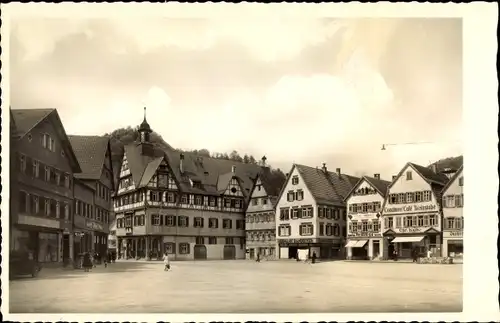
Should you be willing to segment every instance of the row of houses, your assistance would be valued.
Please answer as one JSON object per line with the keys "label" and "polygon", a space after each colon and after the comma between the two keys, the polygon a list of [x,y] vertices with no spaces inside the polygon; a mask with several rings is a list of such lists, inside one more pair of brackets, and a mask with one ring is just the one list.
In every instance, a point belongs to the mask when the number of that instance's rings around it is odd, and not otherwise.
{"label": "row of houses", "polygon": [[346,174],[340,168],[330,171],[325,163],[321,168],[295,164],[285,178],[277,177],[266,164],[265,156],[257,165],[205,157],[159,146],[151,141],[152,130],[145,117],[138,128],[139,140],[126,146],[117,181],[113,175],[109,138],[89,136],[67,136],[56,110],[11,110],[11,250],[26,249],[31,251],[39,261],[60,262],[86,251],[106,252],[109,243],[121,259],[158,258],[167,251],[174,260],[208,259],[303,258],[315,254],[320,258],[338,258],[361,259],[389,258],[395,251],[402,257],[408,256],[413,249],[430,250],[436,255],[461,254],[463,225],[463,182],[462,169],[443,172],[409,163],[390,182],[381,179],[379,175],[358,177]]}
{"label": "row of houses", "polygon": [[70,261],[85,252],[106,253],[109,230],[109,224],[112,219],[112,193],[114,189],[114,183],[109,139],[105,137],[68,135],[56,110],[50,109],[16,110],[10,109],[10,226],[10,251],[28,253],[30,257],[44,263],[58,263]]}

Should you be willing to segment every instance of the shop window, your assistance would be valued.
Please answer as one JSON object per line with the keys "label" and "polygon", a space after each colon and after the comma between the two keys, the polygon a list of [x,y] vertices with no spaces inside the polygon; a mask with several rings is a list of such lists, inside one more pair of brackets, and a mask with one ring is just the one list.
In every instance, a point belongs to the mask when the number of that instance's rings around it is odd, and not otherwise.
{"label": "shop window", "polygon": [[190,252],[190,245],[187,243],[180,243],[179,246],[179,253],[182,254],[189,254]]}
{"label": "shop window", "polygon": [[[165,243],[164,246],[165,251],[169,254],[174,254],[175,252],[175,243]],[[189,244],[187,244],[188,246],[188,251],[189,249]]]}

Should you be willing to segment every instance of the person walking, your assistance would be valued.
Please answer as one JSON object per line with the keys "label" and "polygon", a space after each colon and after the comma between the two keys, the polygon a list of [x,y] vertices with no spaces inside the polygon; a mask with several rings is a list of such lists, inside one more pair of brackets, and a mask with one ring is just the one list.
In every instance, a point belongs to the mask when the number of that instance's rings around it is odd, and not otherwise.
{"label": "person walking", "polygon": [[315,252],[313,252],[312,259],[312,264],[315,264],[316,260],[317,257]]}
{"label": "person walking", "polygon": [[164,271],[169,271],[170,269],[170,264],[168,254],[166,251],[163,257],[164,267]]}
{"label": "person walking", "polygon": [[413,263],[417,263],[418,253],[416,248],[413,248],[412,253],[412,261]]}
{"label": "person walking", "polygon": [[394,249],[393,256],[394,261],[397,261],[398,259],[398,254],[396,249]]}
{"label": "person walking", "polygon": [[82,266],[85,272],[89,272],[93,265],[92,261],[91,256],[87,251],[83,256],[83,259]]}

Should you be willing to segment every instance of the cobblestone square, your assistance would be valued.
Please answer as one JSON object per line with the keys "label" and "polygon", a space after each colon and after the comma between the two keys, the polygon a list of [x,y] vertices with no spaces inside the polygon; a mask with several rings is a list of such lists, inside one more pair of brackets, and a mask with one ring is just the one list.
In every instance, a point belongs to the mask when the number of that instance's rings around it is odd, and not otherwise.
{"label": "cobblestone square", "polygon": [[106,268],[100,266],[89,273],[75,270],[44,269],[37,278],[23,278],[10,281],[10,312],[17,313],[217,313],[225,312],[234,313],[355,312],[457,312],[462,310],[462,265],[420,265],[408,263],[330,262],[318,263],[314,265],[292,261],[272,261],[259,263],[243,261],[172,262],[172,271],[164,272],[162,263],[126,262],[111,264]]}

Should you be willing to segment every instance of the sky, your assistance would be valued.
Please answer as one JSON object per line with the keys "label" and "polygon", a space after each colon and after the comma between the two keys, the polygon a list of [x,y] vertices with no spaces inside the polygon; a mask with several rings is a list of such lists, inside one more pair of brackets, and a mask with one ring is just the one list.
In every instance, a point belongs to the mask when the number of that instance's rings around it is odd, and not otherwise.
{"label": "sky", "polygon": [[[238,17],[220,19],[154,18],[117,19],[19,18],[12,20],[10,43],[11,106],[16,109],[35,108],[57,108],[68,134],[100,135],[121,127],[139,125],[146,105],[148,122],[171,146],[184,149],[207,149],[211,151],[249,153],[258,158],[266,154],[269,164],[287,171],[294,162],[312,166],[326,164],[329,169],[341,168],[343,172],[358,175],[379,173],[388,180],[409,161],[426,165],[439,159],[462,154],[462,20],[454,18],[317,18],[289,19],[278,16],[262,15],[261,19]],[[408,142],[431,142],[417,145],[402,145]],[[380,150],[383,143],[397,144]]]}

